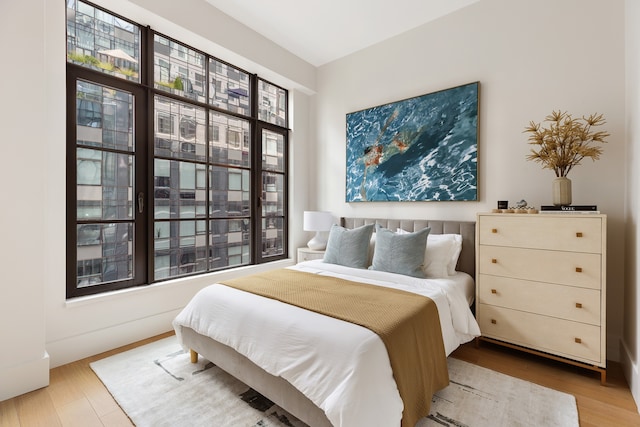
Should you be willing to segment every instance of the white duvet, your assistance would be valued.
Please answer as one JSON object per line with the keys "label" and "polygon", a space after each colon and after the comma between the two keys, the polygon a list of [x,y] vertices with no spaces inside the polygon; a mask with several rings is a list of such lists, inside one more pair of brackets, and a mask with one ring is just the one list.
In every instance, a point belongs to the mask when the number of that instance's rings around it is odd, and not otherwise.
{"label": "white duvet", "polygon": [[[286,304],[221,285],[214,285],[201,290],[175,319],[173,323],[178,339],[181,340],[181,327],[187,327],[233,348],[273,375],[284,378],[324,411],[335,427],[352,427],[368,425],[399,426],[402,416],[403,404],[394,380],[385,346],[378,336],[366,328]],[[405,290],[430,297],[437,304],[447,356],[460,345],[479,335],[479,328],[469,308],[465,289],[469,287],[470,276],[461,273],[446,279],[421,279],[389,273],[344,267],[315,260],[296,264],[292,269]]]}

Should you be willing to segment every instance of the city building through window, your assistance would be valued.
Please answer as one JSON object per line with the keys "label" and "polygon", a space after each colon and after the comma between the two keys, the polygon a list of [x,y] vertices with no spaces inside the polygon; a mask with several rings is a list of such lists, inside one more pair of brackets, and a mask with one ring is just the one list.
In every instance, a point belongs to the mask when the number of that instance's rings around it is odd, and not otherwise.
{"label": "city building through window", "polygon": [[286,90],[210,55],[90,3],[76,0],[67,0],[67,297],[71,298],[245,265],[262,263],[287,257],[287,97]]}

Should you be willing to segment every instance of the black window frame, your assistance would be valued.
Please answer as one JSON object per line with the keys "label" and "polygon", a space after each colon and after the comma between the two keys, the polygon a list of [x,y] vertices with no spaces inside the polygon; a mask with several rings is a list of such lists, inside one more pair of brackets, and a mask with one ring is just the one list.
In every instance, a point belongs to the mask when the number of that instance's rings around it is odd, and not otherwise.
{"label": "black window frame", "polygon": [[[287,258],[289,253],[288,242],[288,182],[289,166],[288,137],[288,91],[281,87],[218,58],[121,16],[111,11],[86,1],[81,2],[137,26],[140,31],[139,83],[101,72],[67,61],[66,66],[67,151],[66,218],[67,235],[66,248],[66,295],[67,299],[133,287],[149,285],[158,282],[235,268],[239,265],[211,268],[212,249],[210,235],[210,226],[214,218],[210,212],[209,175],[213,164],[209,155],[209,133],[214,129],[209,120],[210,112],[223,114],[249,122],[250,177],[249,214],[250,231],[249,242],[251,249],[249,261],[240,265],[255,265]],[[134,229],[133,258],[133,278],[78,287],[78,269],[95,273],[95,262],[78,264],[78,225],[85,224],[77,216],[77,187],[76,154],[77,147],[76,104],[76,87],[79,80],[132,93],[135,98],[134,110],[135,156],[132,219]],[[207,268],[203,271],[187,272],[160,279],[155,278],[154,263],[154,206],[156,189],[155,184],[154,167],[155,155],[155,129],[158,113],[153,106],[157,95],[174,101],[204,108],[206,120],[205,129],[206,159],[204,163],[206,170],[206,216],[205,220]],[[204,55],[205,67],[204,101],[154,88],[154,39],[156,35]],[[281,174],[283,178],[283,209],[279,215],[269,215],[282,219],[282,252],[274,255],[263,253],[262,246],[263,231],[262,226],[262,128],[283,136],[284,142],[283,153],[284,169]],[[209,104],[209,64],[212,59],[249,75],[250,115],[247,115]],[[263,121],[258,118],[258,84],[259,80],[274,86],[285,92],[285,126]],[[114,222],[111,220],[91,220],[86,223]],[[183,151],[189,153],[194,147],[188,146]]]}

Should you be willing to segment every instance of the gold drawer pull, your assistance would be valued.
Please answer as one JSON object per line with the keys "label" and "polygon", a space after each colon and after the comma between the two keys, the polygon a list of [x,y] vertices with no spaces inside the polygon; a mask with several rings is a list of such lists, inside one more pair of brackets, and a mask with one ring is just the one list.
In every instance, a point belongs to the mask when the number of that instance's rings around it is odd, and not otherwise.
{"label": "gold drawer pull", "polygon": [[491,319],[491,323],[493,324],[497,324],[497,320],[495,319]]}
{"label": "gold drawer pull", "polygon": [[582,303],[576,303],[575,306],[577,308],[582,308]]}
{"label": "gold drawer pull", "polygon": [[576,232],[576,237],[579,238],[583,237],[583,233],[581,232]]}
{"label": "gold drawer pull", "polygon": [[580,344],[582,342],[580,338],[575,338],[575,342]]}
{"label": "gold drawer pull", "polygon": [[491,293],[493,294],[497,294],[497,290],[495,289],[491,289]]}
{"label": "gold drawer pull", "polygon": [[582,272],[582,268],[580,267],[576,267],[575,271],[578,273],[581,273]]}
{"label": "gold drawer pull", "polygon": [[495,264],[496,262],[497,264],[497,259],[492,259],[491,262]]}
{"label": "gold drawer pull", "polygon": [[496,233],[499,231],[495,228],[494,228],[490,231],[495,234]]}

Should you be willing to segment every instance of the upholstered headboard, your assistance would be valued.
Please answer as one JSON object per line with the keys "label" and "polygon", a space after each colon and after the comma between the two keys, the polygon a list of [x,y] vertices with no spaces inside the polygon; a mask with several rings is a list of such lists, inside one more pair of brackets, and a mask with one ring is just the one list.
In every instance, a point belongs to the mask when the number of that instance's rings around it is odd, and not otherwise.
{"label": "upholstered headboard", "polygon": [[342,217],[340,220],[342,226],[346,228],[355,228],[367,224],[380,224],[381,226],[394,231],[398,228],[411,232],[420,230],[426,227],[431,227],[431,234],[460,234],[463,240],[462,249],[456,269],[467,273],[475,279],[475,222],[471,221],[454,221],[432,220],[404,220],[386,219],[356,218]]}

